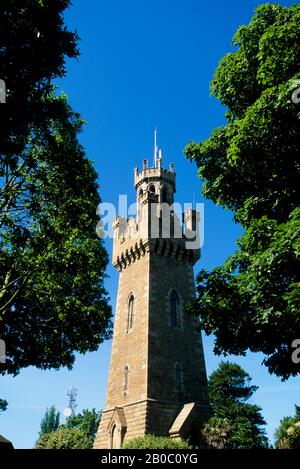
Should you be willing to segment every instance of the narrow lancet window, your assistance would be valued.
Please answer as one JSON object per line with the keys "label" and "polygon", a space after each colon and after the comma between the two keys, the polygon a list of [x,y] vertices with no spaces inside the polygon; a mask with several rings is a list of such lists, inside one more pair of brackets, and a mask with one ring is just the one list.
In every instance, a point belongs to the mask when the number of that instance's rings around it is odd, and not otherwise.
{"label": "narrow lancet window", "polygon": [[182,389],[182,374],[180,365],[177,363],[175,366],[175,383],[177,391],[181,391]]}
{"label": "narrow lancet window", "polygon": [[127,392],[128,391],[129,379],[129,371],[130,373],[129,367],[130,366],[126,365],[124,371],[124,392]]}
{"label": "narrow lancet window", "polygon": [[179,303],[178,296],[175,290],[173,290],[170,297],[170,313],[171,325],[174,327],[178,327],[179,325]]}
{"label": "narrow lancet window", "polygon": [[128,313],[127,328],[127,332],[133,328],[135,317],[135,300],[133,295],[131,295],[129,300],[128,307]]}

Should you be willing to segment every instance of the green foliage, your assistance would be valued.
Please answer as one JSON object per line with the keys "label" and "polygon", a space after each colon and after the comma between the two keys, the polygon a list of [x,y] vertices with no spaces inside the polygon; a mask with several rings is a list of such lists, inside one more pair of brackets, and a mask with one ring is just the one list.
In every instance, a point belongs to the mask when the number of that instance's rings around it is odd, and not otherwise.
{"label": "green foliage", "polygon": [[38,441],[35,447],[37,449],[91,449],[90,440],[84,432],[78,428],[73,428],[69,429],[65,427],[60,427],[57,431],[43,435]]}
{"label": "green foliage", "polygon": [[244,402],[248,400],[259,387],[250,384],[252,379],[249,374],[238,365],[234,363],[226,362],[221,362],[219,365],[217,370],[210,375],[208,385],[210,403],[214,409],[218,408],[219,406],[223,407],[228,404]]}
{"label": "green foliage", "polygon": [[9,90],[6,104],[1,107],[5,122],[1,125],[0,154],[0,337],[7,342],[6,363],[1,366],[1,372],[16,374],[23,368],[32,365],[44,369],[65,366],[71,368],[74,361],[74,352],[94,351],[111,333],[111,311],[103,284],[108,257],[103,245],[96,236],[96,209],[100,201],[96,172],[77,138],[83,124],[82,118],[71,109],[64,94],[57,96],[50,81],[65,74],[65,57],[77,57],[77,35],[67,31],[63,21],[63,11],[71,3],[67,0],[24,1],[21,9],[17,0],[3,1],[0,6],[0,17],[4,18],[0,41],[0,75]]}
{"label": "green foliage", "polygon": [[82,431],[88,438],[90,447],[92,447],[94,442],[99,425],[101,418],[101,412],[97,412],[94,407],[92,410],[85,409],[79,414],[72,416],[67,420],[66,427],[69,429],[76,428]]}
{"label": "green foliage", "polygon": [[189,311],[200,316],[201,325],[207,334],[215,334],[215,353],[245,354],[247,350],[265,353],[264,363],[270,371],[285,379],[300,372],[300,367],[291,360],[292,351],[291,344],[296,337],[294,332],[300,329],[300,264],[299,260],[300,244],[300,186],[299,104],[292,102],[292,92],[300,78],[300,6],[296,4],[288,8],[275,4],[266,4],[257,8],[249,25],[240,27],[232,41],[238,50],[225,56],[220,62],[211,85],[212,94],[228,108],[226,125],[215,130],[207,141],[200,143],[191,142],[185,149],[186,158],[196,162],[199,169],[199,176],[204,180],[203,195],[228,210],[233,210],[235,220],[244,227],[245,233],[238,241],[238,250],[224,264],[210,272],[202,270],[197,279],[198,299],[188,307]]}
{"label": "green foliage", "polygon": [[231,429],[230,422],[225,418],[211,417],[205,424],[202,430],[202,434],[207,445],[212,448],[217,449],[222,449],[226,448],[226,444],[229,433]]}
{"label": "green foliage", "polygon": [[209,391],[209,396],[212,409],[213,415],[204,426],[202,433],[208,445],[214,448],[229,448],[236,449],[259,448],[265,448],[269,446],[264,431],[261,427],[265,424],[260,407],[246,402],[259,387],[250,384],[252,380],[249,374],[238,365],[230,362],[221,362],[217,370],[212,373],[208,381]]}
{"label": "green foliage", "polygon": [[47,408],[44,416],[41,422],[40,427],[39,437],[41,437],[46,434],[53,432],[54,432],[58,429],[60,422],[60,412],[57,412],[55,406],[51,406],[50,409]]}
{"label": "green foliage", "polygon": [[0,4],[1,31],[0,44],[0,78],[6,82],[7,96],[6,105],[1,107],[1,119],[0,146],[1,158],[12,160],[23,151],[27,145],[32,126],[44,127],[44,118],[48,113],[48,103],[42,98],[49,93],[49,85],[53,79],[65,76],[66,72],[65,63],[67,58],[76,58],[79,54],[77,43],[79,38],[77,34],[69,31],[64,23],[64,12],[71,4],[71,0],[22,0],[2,0]]}
{"label": "green foliage", "polygon": [[101,417],[101,412],[97,412],[94,408],[91,410],[85,409],[79,414],[70,417],[67,421],[66,425],[59,425],[59,413],[56,413],[54,405],[47,411],[41,426],[41,431],[39,434],[39,438],[35,446],[36,449],[90,449],[92,448]]}
{"label": "green foliage", "polygon": [[8,402],[6,400],[0,399],[0,412],[2,412],[6,410],[8,405]]}
{"label": "green foliage", "polygon": [[286,417],[281,420],[278,428],[275,433],[275,447],[282,449],[282,448],[287,449],[300,449],[300,407],[296,405],[295,408],[295,413],[294,417]]}
{"label": "green foliage", "polygon": [[157,436],[149,434],[142,437],[138,437],[128,441],[127,443],[123,444],[122,448],[125,449],[187,449],[191,448],[188,443],[182,440],[178,441],[179,440],[174,440],[168,437]]}

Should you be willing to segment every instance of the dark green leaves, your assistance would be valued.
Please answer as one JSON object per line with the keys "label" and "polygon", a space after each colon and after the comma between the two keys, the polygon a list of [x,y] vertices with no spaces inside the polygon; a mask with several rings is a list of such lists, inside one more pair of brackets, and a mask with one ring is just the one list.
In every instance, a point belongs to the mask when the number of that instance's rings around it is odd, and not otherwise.
{"label": "dark green leaves", "polygon": [[0,399],[0,412],[5,411],[7,409],[8,403],[6,400]]}
{"label": "dark green leaves", "polygon": [[21,368],[33,365],[42,368],[72,367],[75,352],[83,353],[95,350],[102,341],[111,335],[111,311],[103,284],[108,257],[102,243],[96,236],[96,210],[100,200],[96,173],[77,138],[84,121],[69,105],[65,95],[56,96],[51,80],[64,75],[66,57],[77,57],[77,35],[67,31],[63,19],[63,12],[70,2],[65,0],[48,1],[28,0],[24,2],[3,0],[0,6],[0,17],[4,25],[0,33],[0,76],[6,81],[8,92],[6,104],[2,104],[3,120],[0,137],[0,337],[7,342],[7,362],[1,366],[0,372],[18,373]]}
{"label": "dark green leaves", "polygon": [[263,352],[266,356],[264,363],[273,372],[285,379],[300,372],[300,366],[292,362],[292,341],[300,335],[300,262],[299,258],[300,154],[300,114],[299,103],[292,99],[292,93],[300,76],[300,7],[296,4],[288,9],[273,3],[258,7],[249,25],[240,28],[233,39],[238,51],[223,57],[211,85],[212,92],[227,108],[228,124],[213,131],[209,140],[199,143],[190,142],[185,149],[186,158],[196,162],[199,169],[199,176],[204,180],[203,195],[228,210],[233,210],[235,220],[245,228],[245,234],[238,242],[238,251],[221,266],[210,272],[202,272],[198,278],[198,300],[189,308],[199,315],[202,326],[207,333],[214,333],[216,337],[215,352],[220,353],[244,354],[247,350]]}
{"label": "dark green leaves", "polygon": [[210,375],[208,384],[209,388],[209,397],[212,409],[213,415],[205,425],[203,431],[204,436],[209,445],[215,448],[228,448],[235,449],[258,448],[266,448],[268,445],[264,430],[261,427],[266,424],[261,414],[261,409],[256,405],[250,404],[247,402],[258,388],[258,387],[251,384],[252,379],[247,372],[238,365],[234,363],[226,362],[221,362],[217,370]]}

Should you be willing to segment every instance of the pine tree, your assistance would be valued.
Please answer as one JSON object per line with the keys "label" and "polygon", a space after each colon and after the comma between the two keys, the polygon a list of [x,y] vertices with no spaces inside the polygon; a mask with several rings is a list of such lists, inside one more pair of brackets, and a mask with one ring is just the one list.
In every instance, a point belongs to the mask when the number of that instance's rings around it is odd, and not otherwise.
{"label": "pine tree", "polygon": [[47,408],[44,416],[41,422],[40,426],[39,437],[41,437],[46,434],[48,434],[54,432],[59,428],[60,422],[60,412],[56,411],[56,410],[55,406],[51,406],[49,409]]}
{"label": "pine tree", "polygon": [[238,365],[230,362],[221,362],[217,370],[212,373],[208,382],[210,403],[212,408],[213,416],[209,420],[204,427],[203,432],[204,437],[210,446],[217,448],[231,448],[236,449],[259,448],[267,448],[268,444],[265,432],[261,427],[266,424],[261,414],[261,407],[247,402],[258,388],[258,387],[251,384],[252,379],[248,373]]}

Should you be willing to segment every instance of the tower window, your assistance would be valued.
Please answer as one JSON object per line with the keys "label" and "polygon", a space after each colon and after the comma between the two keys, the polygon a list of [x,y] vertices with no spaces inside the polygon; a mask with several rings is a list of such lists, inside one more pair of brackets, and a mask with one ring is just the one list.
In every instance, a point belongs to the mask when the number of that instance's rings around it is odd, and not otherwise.
{"label": "tower window", "polygon": [[178,296],[175,290],[173,290],[170,297],[170,315],[171,325],[174,327],[179,327],[179,301]]}
{"label": "tower window", "polygon": [[153,185],[152,184],[149,188],[149,190],[150,194],[155,195],[155,186]]}
{"label": "tower window", "polygon": [[163,203],[167,203],[168,201],[168,192],[166,187],[164,187],[162,188],[161,197],[161,202]]}
{"label": "tower window", "polygon": [[138,199],[137,216],[137,221],[140,222],[142,218],[142,203],[143,195],[143,191],[141,188],[138,193]]}
{"label": "tower window", "polygon": [[124,392],[127,392],[128,391],[129,379],[129,374],[130,370],[128,365],[126,365],[124,369]]}
{"label": "tower window", "polygon": [[180,363],[176,363],[175,368],[175,384],[177,392],[182,390],[182,375],[181,368],[179,364]]}
{"label": "tower window", "polygon": [[117,448],[116,441],[117,429],[115,424],[114,423],[111,433],[111,447],[112,449]]}
{"label": "tower window", "polygon": [[128,311],[127,328],[127,332],[131,329],[133,328],[135,317],[135,300],[133,295],[131,295],[129,300],[128,307]]}

